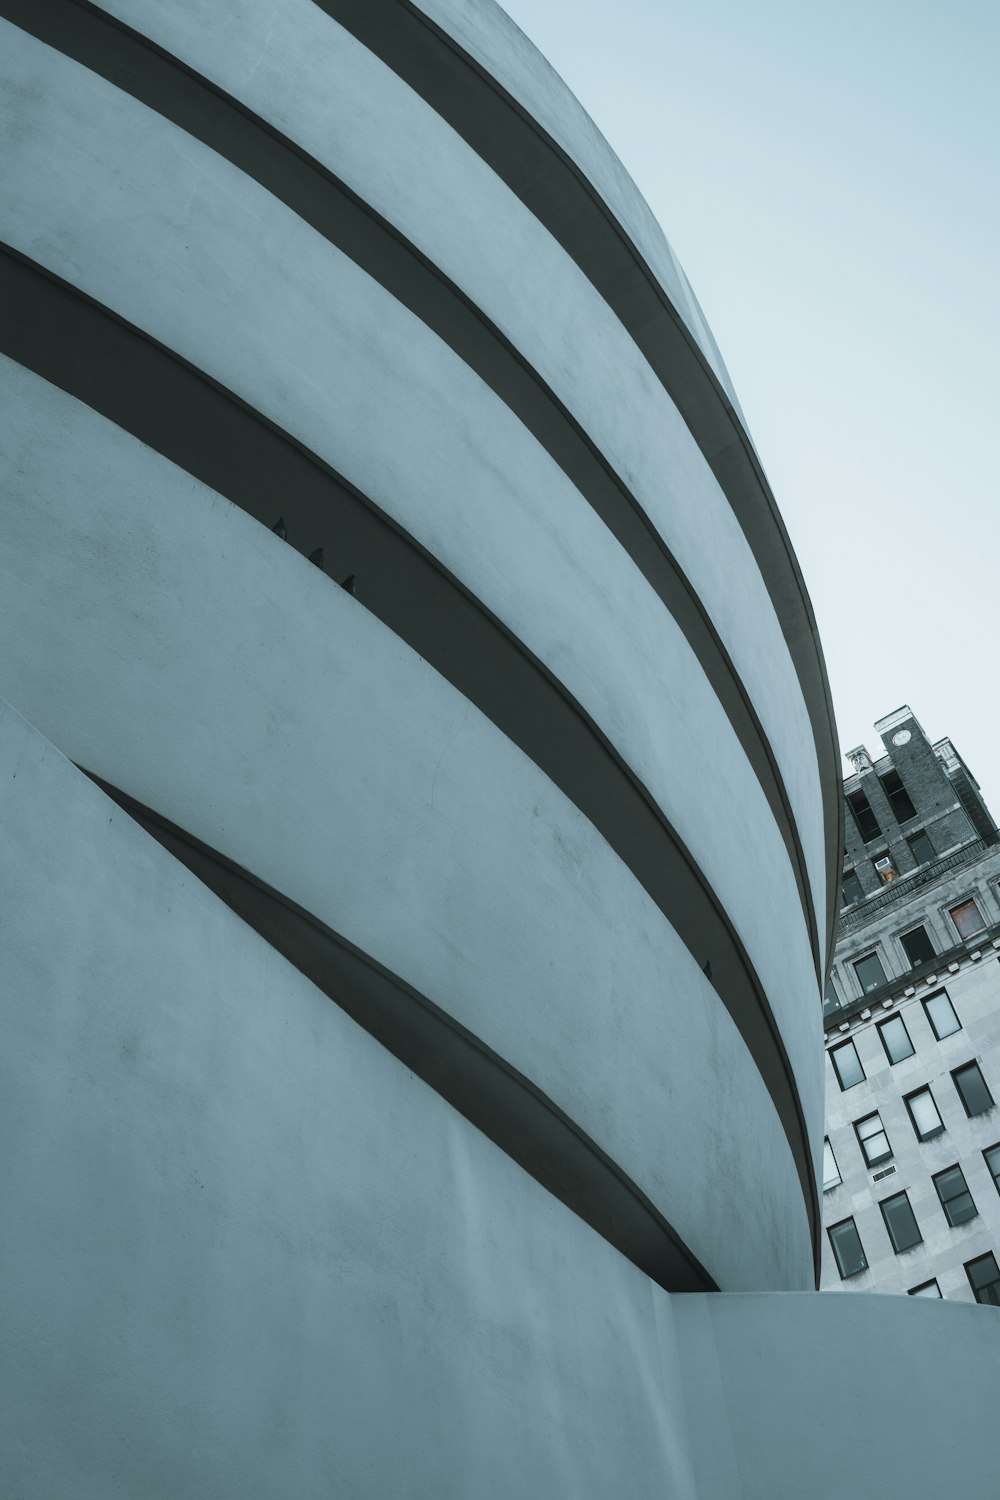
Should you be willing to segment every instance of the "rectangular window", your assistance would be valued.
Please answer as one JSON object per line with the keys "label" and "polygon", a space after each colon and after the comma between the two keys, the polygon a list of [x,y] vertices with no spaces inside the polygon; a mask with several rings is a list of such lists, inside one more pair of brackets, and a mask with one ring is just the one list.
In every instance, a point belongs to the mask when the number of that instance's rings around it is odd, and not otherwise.
{"label": "rectangular window", "polygon": [[902,823],[916,816],[916,810],[909,795],[906,790],[897,771],[891,770],[879,778],[893,812],[898,822]]}
{"label": "rectangular window", "polygon": [[840,1007],[841,1002],[831,976],[827,981],[824,1000],[824,1015],[829,1014]]}
{"label": "rectangular window", "polygon": [[950,910],[951,917],[961,938],[968,939],[985,930],[986,926],[975,900],[970,898]]}
{"label": "rectangular window", "polygon": [[941,1295],[937,1280],[933,1279],[909,1290],[907,1295],[940,1299]]}
{"label": "rectangular window", "polygon": [[868,1268],[867,1262],[853,1218],[849,1218],[829,1228],[828,1234],[841,1278],[846,1279]]}
{"label": "rectangular window", "polygon": [[888,883],[897,878],[898,871],[894,862],[890,856],[886,855],[880,857],[873,861],[874,869],[877,876],[882,883]]}
{"label": "rectangular window", "polygon": [[846,1090],[864,1081],[865,1075],[853,1041],[849,1041],[831,1050],[830,1056],[841,1090]]}
{"label": "rectangular window", "polygon": [[1000,1268],[993,1253],[989,1253],[965,1263],[966,1272],[977,1302],[1000,1306]]}
{"label": "rectangular window", "polygon": [[824,1156],[823,1191],[825,1192],[840,1184],[842,1180],[829,1139],[827,1137],[824,1141]]}
{"label": "rectangular window", "polygon": [[998,1192],[1000,1194],[1000,1143],[999,1143],[983,1151],[984,1158]]}
{"label": "rectangular window", "polygon": [[856,821],[862,840],[867,843],[879,837],[881,831],[874,813],[864,792],[858,790],[848,795],[847,800]]}
{"label": "rectangular window", "polygon": [[943,1132],[944,1127],[929,1085],[904,1097],[904,1099],[916,1136],[921,1141],[929,1139]]}
{"label": "rectangular window", "polygon": [[906,840],[917,864],[922,865],[932,862],[935,857],[935,852],[929,836],[925,831],[921,830]]}
{"label": "rectangular window", "polygon": [[904,1191],[880,1202],[879,1206],[895,1253],[899,1254],[923,1241],[910,1205],[907,1193]]}
{"label": "rectangular window", "polygon": [[848,906],[861,900],[863,896],[863,891],[858,876],[852,868],[843,876],[842,893],[842,906]]}
{"label": "rectangular window", "polygon": [[961,1167],[956,1165],[934,1175],[933,1180],[943,1209],[949,1224],[954,1227],[966,1222],[977,1216],[978,1211],[970,1193]]}
{"label": "rectangular window", "polygon": [[854,1128],[867,1165],[873,1167],[891,1158],[893,1154],[878,1111],[854,1122]]}
{"label": "rectangular window", "polygon": [[973,1061],[952,1072],[952,1077],[967,1114],[970,1118],[993,1107],[994,1101],[977,1063]]}
{"label": "rectangular window", "polygon": [[868,993],[885,983],[887,979],[879,957],[877,953],[873,953],[853,962],[863,993]]}
{"label": "rectangular window", "polygon": [[901,1016],[896,1015],[879,1024],[877,1029],[890,1064],[895,1064],[914,1054],[914,1049]]}
{"label": "rectangular window", "polygon": [[925,927],[921,925],[902,935],[900,941],[911,967],[933,960],[936,955],[930,938]]}
{"label": "rectangular window", "polygon": [[962,1029],[948,995],[944,990],[925,998],[922,1002],[935,1037],[940,1040]]}

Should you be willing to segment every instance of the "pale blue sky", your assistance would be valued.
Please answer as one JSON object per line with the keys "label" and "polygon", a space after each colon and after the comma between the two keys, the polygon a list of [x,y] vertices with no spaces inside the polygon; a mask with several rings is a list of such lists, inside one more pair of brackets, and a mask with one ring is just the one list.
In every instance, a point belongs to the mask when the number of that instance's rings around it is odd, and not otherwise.
{"label": "pale blue sky", "polygon": [[1000,0],[844,0],[836,6],[788,0],[502,0],[507,10],[577,94],[646,196],[684,265],[720,346],[801,562],[821,630],[843,749],[863,741],[876,751],[873,721],[908,701],[932,738],[952,736],[1000,820],[1000,710],[997,621],[1000,610],[1000,495],[993,454],[1000,425],[997,348],[1000,332]]}

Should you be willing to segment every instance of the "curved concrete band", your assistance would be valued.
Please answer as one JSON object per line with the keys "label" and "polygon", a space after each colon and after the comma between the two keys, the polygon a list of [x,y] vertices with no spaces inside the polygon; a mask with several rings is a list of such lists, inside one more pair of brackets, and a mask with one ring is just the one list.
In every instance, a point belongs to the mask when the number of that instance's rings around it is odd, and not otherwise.
{"label": "curved concrete band", "polygon": [[795,1077],[761,983],[723,907],[691,854],[597,728],[518,642],[422,550],[345,481],[254,414],[116,319],[19,259],[0,254],[0,284],[15,311],[0,334],[0,345],[25,365],[81,399],[267,524],[276,494],[295,496],[283,509],[291,528],[307,538],[332,534],[362,579],[365,604],[485,713],[537,763],[592,821],[658,904],[699,965],[710,955],[713,985],[726,1005],[770,1090],[796,1160],[806,1204],[813,1202],[808,1136]]}
{"label": "curved concrete band", "polygon": [[[5,1045],[0,1051],[0,1134],[19,1148],[0,1154],[0,1181],[9,1226],[0,1296],[0,1473],[7,1491],[26,1500],[104,1500],[115,1491],[149,1500],[412,1495],[503,1500],[514,1494],[622,1500],[790,1500],[951,1493],[958,1479],[966,1500],[994,1500],[995,1315],[988,1308],[878,1296],[666,1294],[345,1016],[11,710],[0,704],[0,907],[5,917]],[[851,1434],[831,1456],[829,1431]]]}
{"label": "curved concrete band", "polygon": [[[699,962],[604,838],[527,756],[369,612],[269,531],[82,404],[7,363],[3,415],[9,426],[0,620],[20,649],[3,667],[4,686],[18,706],[73,758],[256,878],[429,1000],[535,1086],[631,1180],[718,1284],[808,1284],[812,1274],[808,1206],[785,1132],[756,1060]],[[721,1108],[699,1082],[722,1057],[734,1087]]]}
{"label": "curved concrete band", "polygon": [[[707,609],[639,502],[601,450],[535,369],[475,302],[405,236],[326,167],[240,103],[124,25],[75,0],[55,0],[42,11],[25,0],[2,0],[0,8],[18,23],[165,116],[246,172],[352,259],[440,336],[503,400],[556,461],[636,563],[682,629],[727,714],[756,773],[787,848],[810,936],[819,985],[823,980],[816,904],[796,819],[780,767],[752,700]],[[144,18],[164,28],[163,12]],[[821,862],[813,870],[820,883],[825,879]],[[801,816],[805,803],[800,794],[794,798]]]}
{"label": "curved concrete band", "polygon": [[[826,901],[815,814],[816,760],[797,673],[751,548],[702,451],[621,322],[542,219],[384,63],[313,6],[292,0],[274,40],[315,22],[374,87],[383,110],[354,121],[358,139],[391,127],[441,145],[438,165],[503,227],[484,273],[459,265],[398,178],[372,178],[374,204],[266,119],[92,8],[60,0],[29,25],[61,46],[5,26],[8,277],[26,291],[7,334],[9,353],[78,399],[5,373],[24,432],[48,419],[54,434],[18,456],[9,484],[27,508],[9,529],[6,622],[29,644],[3,669],[5,691],[78,762],[274,890],[424,996],[542,1092],[643,1194],[719,1286],[752,1274],[752,1284],[801,1284],[803,1244],[819,1237],[813,1159],[819,1136],[817,1018],[807,1003],[821,972],[812,910]],[[638,1081],[671,1036],[656,995],[666,984],[681,1016],[700,1006],[726,1035],[738,1102],[753,1097],[753,1128],[717,1202],[698,1202],[705,1171],[682,1182],[672,1149],[696,1128],[708,1174],[728,1155],[709,1101]],[[245,517],[237,527],[222,495],[268,526],[279,512],[354,573],[394,637],[363,629],[356,643],[368,675],[340,651],[329,661],[311,630],[358,623],[357,606],[312,570],[303,601],[298,559]],[[621,1068],[601,1080],[596,1038],[614,1022],[618,985],[588,977],[604,970],[599,930],[618,948],[637,921],[649,934],[626,965],[631,1020]],[[463,767],[460,825],[446,829],[420,806],[422,756],[451,764],[452,740],[476,742],[484,768]],[[550,328],[517,322],[498,273],[517,259],[507,220],[531,251],[524,262],[559,287]],[[283,681],[246,588],[257,578],[308,682]],[[227,66],[210,12],[181,2],[159,26],[185,25],[213,68]],[[586,870],[547,861],[520,816],[549,806],[554,848],[587,848]],[[294,764],[294,792],[277,800],[301,833],[295,859],[262,811],[268,792]],[[570,1025],[575,995],[591,1032],[580,1056],[560,1052],[546,1024]],[[560,351],[566,319],[601,335],[574,374]],[[608,419],[597,374],[602,355],[631,399]],[[606,915],[585,943],[578,879]],[[396,837],[426,877],[418,892],[397,869]],[[305,133],[314,129],[317,93],[292,94]],[[521,1017],[520,1005],[554,968],[542,1010]],[[332,681],[354,696],[351,723],[337,720]],[[718,1231],[735,1212],[742,1225],[739,1258]],[[344,163],[357,175],[364,156],[343,144]],[[749,1165],[766,1137],[767,1172]],[[453,727],[443,743],[431,706]],[[195,774],[194,746],[212,774]],[[141,0],[117,8],[149,17]]]}

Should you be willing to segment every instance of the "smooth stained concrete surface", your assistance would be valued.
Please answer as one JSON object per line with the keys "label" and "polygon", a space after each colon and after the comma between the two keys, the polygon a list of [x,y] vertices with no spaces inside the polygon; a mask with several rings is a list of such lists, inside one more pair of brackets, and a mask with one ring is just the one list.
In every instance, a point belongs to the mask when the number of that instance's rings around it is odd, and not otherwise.
{"label": "smooth stained concrete surface", "polygon": [[[179,151],[188,172],[196,147],[191,138],[82,69],[12,32],[7,55],[32,47],[50,78],[23,82],[41,98],[34,145],[52,171],[90,185],[94,239],[88,250],[79,204],[73,206],[72,247],[58,253],[59,227],[38,247],[38,202],[26,210],[33,238],[6,231],[17,246],[151,331],[321,452],[394,513],[524,634],[524,604],[497,594],[492,568],[472,570],[475,553],[457,531],[465,517],[497,569],[507,548],[523,576],[530,557],[552,596],[563,598],[545,552],[510,529],[495,537],[489,517],[508,514],[506,492],[496,493],[495,454],[503,451],[505,484],[526,495],[571,489],[506,413],[497,412],[467,370],[355,268],[313,242],[319,238],[206,149],[198,198],[181,206],[169,192]],[[702,596],[758,709],[785,780],[806,853],[819,929],[823,930],[824,847],[817,767],[801,693],[770,601],[739,525],[697,445],[623,328],[578,269],[518,200],[426,105],[350,37],[326,20],[323,51],[308,31],[313,72],[300,59],[304,42],[286,43],[296,75],[292,119],[270,27],[266,54],[217,61],[214,34],[183,49],[239,95],[245,75],[250,103],[330,165],[462,287],[541,373],[633,491]],[[144,277],[130,295],[99,237],[127,233],[112,205],[101,206],[102,183],[119,199],[129,172],[146,184],[161,184],[158,281],[167,316],[157,318]],[[342,324],[344,308],[363,309],[373,297],[378,305],[361,314],[372,328],[384,328],[380,372],[350,366],[364,349]],[[425,408],[434,365],[440,365],[441,399],[457,420],[464,405],[460,451],[439,442],[421,453],[420,434],[441,434],[441,423]],[[358,397],[396,376],[376,398],[386,451],[375,456],[364,443],[369,419],[357,410]],[[220,315],[259,339],[221,362],[213,328]],[[589,654],[608,626],[598,617],[567,622],[563,635]],[[26,159],[32,192],[54,207],[74,201],[61,185],[47,186],[40,162]],[[207,269],[184,253],[192,234],[211,242],[220,284],[201,284]],[[47,101],[55,93],[77,119],[93,116],[85,134],[65,131]],[[344,290],[317,325],[318,283],[344,277]],[[153,34],[173,41],[181,16],[161,17]],[[234,276],[258,315],[232,305]],[[215,222],[220,205],[241,201],[233,224]],[[459,211],[479,239],[449,233]],[[141,277],[148,251],[145,221],[133,227],[144,247],[137,263]],[[254,247],[262,236],[277,248],[255,265]],[[203,236],[188,220],[202,210],[213,215]],[[387,130],[413,158],[383,150]],[[486,516],[468,512],[468,497],[482,493]],[[613,601],[630,596],[609,577],[604,588]],[[281,375],[277,389],[267,366],[279,350]],[[292,232],[303,236],[303,249],[277,247]],[[303,390],[291,384],[296,367],[309,377]],[[606,544],[587,549],[611,567]],[[477,467],[471,460],[486,437],[490,446]],[[248,216],[256,218],[254,235],[243,232]],[[194,269],[196,284],[176,283]],[[330,135],[334,103],[340,128]],[[649,755],[635,767],[646,778]],[[663,615],[654,599],[644,612]]]}
{"label": "smooth stained concrete surface", "polygon": [[415,1497],[671,1495],[683,1500],[828,1500],[952,1492],[956,1472],[970,1500],[996,1494],[989,1443],[998,1362],[994,1310],[896,1299],[805,1295],[669,1295],[654,1285],[388,1055],[158,846],[12,709],[0,709],[0,907],[9,972],[0,1094],[0,1132],[19,1147],[0,1156],[0,1184],[11,1234],[0,1286],[1,1465],[6,1492],[26,1500],[102,1500],[109,1494],[213,1500],[340,1494]]}
{"label": "smooth stained concrete surface", "polygon": [[[593,829],[523,754],[343,590],[260,526],[78,402],[5,362],[8,474],[1,617],[23,646],[0,670],[6,694],[77,762],[161,813],[304,907],[454,1015],[554,1099],[639,1184],[720,1285],[809,1285],[807,1225],[788,1144],[749,1053],[705,975],[643,890]],[[702,1081],[716,1074],[728,1080],[720,1099]],[[92,480],[84,494],[75,482],[81,461]]]}
{"label": "smooth stained concrete surface", "polygon": [[802,579],[713,342],[673,255],[626,175],[566,89],[490,0],[231,0],[233,4],[0,0],[0,129],[5,161],[0,283],[12,303],[0,339],[0,933],[4,1046],[0,1051],[0,1196],[8,1229],[0,1288],[0,1492],[26,1500],[182,1497],[651,1497],[706,1500],[917,1493],[918,1475],[985,1500],[982,1438],[995,1385],[994,1310],[819,1297],[820,991],[840,859],[840,801],[826,676]]}

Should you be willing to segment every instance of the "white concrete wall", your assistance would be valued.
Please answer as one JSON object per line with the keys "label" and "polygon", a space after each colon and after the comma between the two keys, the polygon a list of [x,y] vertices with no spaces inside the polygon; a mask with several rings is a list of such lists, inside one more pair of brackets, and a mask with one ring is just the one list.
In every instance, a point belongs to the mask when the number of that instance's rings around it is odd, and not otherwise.
{"label": "white concrete wall", "polygon": [[19,647],[0,662],[0,690],[67,754],[223,853],[314,914],[454,1016],[540,1087],[640,1186],[722,1286],[808,1286],[812,1273],[803,1199],[786,1137],[747,1048],[714,989],[655,904],[590,823],[496,727],[356,601],[258,523],[88,408],[7,360],[2,408],[8,466],[3,483],[0,630]]}
{"label": "white concrete wall", "polygon": [[670,1299],[683,1370],[697,1492],[707,1500],[881,1500],[961,1494],[967,1500],[995,1500],[998,1487],[994,1433],[997,1382],[1000,1377],[1000,1314],[995,1309],[877,1296],[839,1298],[815,1294],[768,1296],[687,1296]]}
{"label": "white concrete wall", "polygon": [[998,1373],[995,1310],[877,1298],[832,1299],[821,1295],[671,1297],[655,1286],[370,1039],[143,832],[6,704],[0,710],[0,908],[5,954],[5,1045],[0,1051],[0,1183],[7,1229],[0,1292],[0,1483],[17,1500],[103,1500],[114,1493],[152,1500],[271,1500],[271,1496],[442,1497],[541,1495],[577,1500],[666,1494],[681,1500],[882,1500],[885,1495],[954,1493],[992,1500],[996,1479],[989,1436]]}
{"label": "white concrete wall", "polygon": [[4,946],[4,1045],[0,1052],[0,1182],[5,1230],[0,1296],[0,1493],[17,1499],[252,1500],[375,1497],[650,1496],[666,1481],[672,1493],[693,1500],[680,1394],[664,1377],[659,1328],[668,1298],[373,1041],[5,706],[0,715],[0,901]]}
{"label": "white concrete wall", "polygon": [[[8,236],[16,246],[159,338],[305,442],[399,520],[509,625],[583,704],[648,787],[697,859],[749,952],[776,1015],[814,1134],[821,1123],[815,1087],[818,1020],[806,1000],[814,983],[806,930],[798,919],[777,931],[774,908],[791,911],[798,901],[787,853],[744,752],[674,623],[641,575],[555,464],[500,402],[445,345],[324,239],[226,161],[88,71],[15,31],[5,55],[18,117],[10,138]],[[723,548],[704,537],[703,551],[718,567]],[[751,640],[757,615],[744,605],[739,615]],[[813,752],[804,742],[797,747],[804,766]],[[776,659],[760,641],[760,662]]]}
{"label": "white concrete wall", "polygon": [[[239,0],[238,22],[190,0],[163,8],[152,0],[117,0],[106,7],[233,94],[327,166],[428,256],[487,314],[551,387],[645,509],[705,603],[764,725],[790,799],[804,851],[819,929],[825,929],[826,853],[816,755],[806,709],[775,611],[739,523],[688,428],[625,329],[576,264],[502,181],[440,117],[390,70],[309,0],[298,0],[275,15],[266,0]],[[586,155],[591,138],[608,148],[553,74],[550,92],[580,114],[572,156]],[[515,32],[505,15],[479,6],[479,20]],[[651,224],[649,211],[615,159],[616,170]],[[522,51],[545,65],[520,37]]]}

